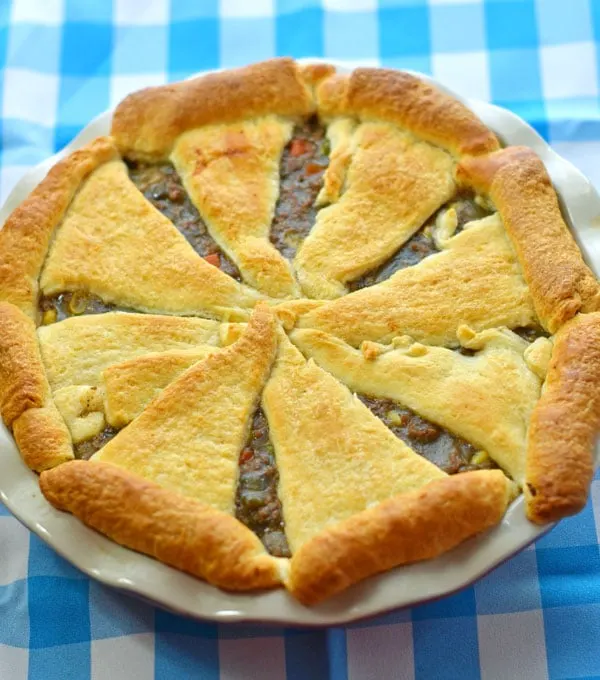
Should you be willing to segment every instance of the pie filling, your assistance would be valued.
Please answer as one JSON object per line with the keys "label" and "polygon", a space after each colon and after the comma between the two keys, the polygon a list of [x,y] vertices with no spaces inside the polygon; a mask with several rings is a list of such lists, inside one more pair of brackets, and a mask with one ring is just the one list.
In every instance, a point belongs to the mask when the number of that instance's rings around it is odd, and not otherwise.
{"label": "pie filling", "polygon": [[323,175],[328,165],[329,142],[325,137],[325,128],[318,123],[317,118],[312,118],[296,127],[291,140],[284,150],[280,164],[280,190],[270,234],[271,241],[283,256],[291,260],[315,223],[317,210],[314,204],[323,183]]}
{"label": "pie filling", "polygon": [[519,327],[512,329],[512,331],[528,342],[532,343],[536,340],[541,337],[547,338],[550,337],[548,333],[544,331],[541,327],[536,327],[533,326],[529,327]]}
{"label": "pie filling", "polygon": [[82,441],[73,445],[75,458],[87,460],[113,438],[119,431],[119,429],[107,426],[102,431],[90,438]]}
{"label": "pie filling", "polygon": [[439,426],[419,416],[409,409],[392,400],[362,395],[358,395],[362,402],[399,438],[409,445],[413,450],[429,460],[448,474],[455,474],[472,470],[497,468],[497,466],[487,454],[477,449],[470,443]]}
{"label": "pie filling", "polygon": [[284,531],[284,523],[281,504],[277,492],[279,477],[276,465],[273,446],[270,441],[268,420],[260,407],[254,415],[248,440],[239,457],[239,477],[235,505],[235,517],[253,531],[262,541],[269,553],[279,557],[290,557],[290,552]]}
{"label": "pie filling", "polygon": [[181,179],[172,164],[166,163],[160,165],[146,164],[128,161],[129,175],[132,181],[150,203],[174,224],[198,254],[236,280],[241,281],[241,276],[237,267],[220,248],[211,236],[205,223],[184,188]]}
{"label": "pie filling", "polygon": [[468,222],[481,219],[491,214],[476,202],[473,195],[459,195],[433,215],[423,226],[386,261],[377,268],[352,281],[347,284],[351,292],[380,283],[388,279],[397,271],[417,264],[425,258],[439,251],[435,244],[433,233],[438,215],[446,211],[451,205],[457,212],[457,225],[455,234],[461,231]]}
{"label": "pie filling", "polygon": [[72,316],[81,315],[100,314],[115,310],[128,311],[111,304],[103,301],[98,297],[83,291],[76,291],[74,292],[66,292],[51,296],[41,296],[39,302],[39,306],[42,316],[42,325],[48,325],[60,321]]}

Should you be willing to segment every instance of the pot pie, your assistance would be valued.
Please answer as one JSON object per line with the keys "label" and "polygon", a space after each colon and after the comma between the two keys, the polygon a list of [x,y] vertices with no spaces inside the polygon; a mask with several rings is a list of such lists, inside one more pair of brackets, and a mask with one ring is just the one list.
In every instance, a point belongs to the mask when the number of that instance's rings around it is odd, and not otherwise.
{"label": "pot pie", "polygon": [[110,134],[60,160],[0,230],[0,404],[2,416],[48,501],[119,543],[226,589],[242,591],[284,586],[301,602],[310,606],[371,575],[402,565],[435,557],[500,522],[510,502],[522,492],[530,521],[549,523],[583,508],[592,476],[594,444],[600,420],[600,288],[563,220],[557,198],[541,160],[528,148],[506,147],[463,104],[406,72],[360,68],[347,76],[326,65],[300,66],[290,59],[276,60],[131,94],[116,109]]}

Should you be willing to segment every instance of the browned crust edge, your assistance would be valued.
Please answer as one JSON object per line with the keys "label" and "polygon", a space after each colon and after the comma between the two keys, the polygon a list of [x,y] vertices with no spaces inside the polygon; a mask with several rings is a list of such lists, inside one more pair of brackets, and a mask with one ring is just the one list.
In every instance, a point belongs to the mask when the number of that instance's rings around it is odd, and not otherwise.
{"label": "browned crust edge", "polygon": [[325,75],[322,68],[302,72],[292,58],[278,58],[244,67],[206,75],[191,80],[144,89],[128,96],[119,105],[114,113],[111,133],[124,156],[149,160],[167,158],[177,137],[184,132],[207,124],[228,123],[238,120],[272,114],[282,116],[299,117],[314,112],[315,106],[311,86]]}
{"label": "browned crust edge", "polygon": [[102,137],[74,152],[55,165],[43,180],[19,206],[13,211],[0,231],[0,299],[11,302],[35,320],[37,312],[38,280],[50,243],[55,228],[62,219],[82,181],[98,166],[118,156],[117,150],[110,138]]}
{"label": "browned crust edge", "polygon": [[165,563],[224,589],[238,591],[274,587],[281,584],[280,561],[267,554],[260,541],[252,532],[233,517],[195,500],[187,498],[136,476],[112,464],[76,460],[43,473],[40,478],[40,487],[47,500],[58,509],[70,512],[88,525],[120,544],[151,556]]}
{"label": "browned crust edge", "polygon": [[445,148],[457,155],[476,155],[492,152],[500,147],[496,137],[473,112],[456,99],[409,73],[390,69],[360,68],[347,75],[338,74],[324,80],[317,89],[319,113],[326,118],[341,116],[356,116],[362,119],[379,119],[395,124],[430,142]]}
{"label": "browned crust edge", "polygon": [[34,322],[17,307],[7,302],[0,302],[0,413],[7,427],[11,428],[25,462],[33,470],[40,471],[72,459],[73,453],[70,435],[62,418],[53,403],[41,357]]}
{"label": "browned crust edge", "polygon": [[500,470],[469,472],[434,481],[420,489],[394,497],[327,529],[303,545],[293,556],[287,586],[291,593],[305,605],[313,605],[370,576],[401,565],[436,557],[449,550],[468,538],[491,527],[500,521],[513,495],[514,486]]}
{"label": "browned crust edge", "polygon": [[595,441],[600,428],[600,312],[577,316],[560,329],[555,338],[552,357],[541,397],[533,412],[529,427],[525,492],[527,518],[537,523],[551,522],[580,511],[585,505],[593,475]]}
{"label": "browned crust edge", "polygon": [[579,312],[590,312],[600,310],[600,285],[584,261],[581,253],[562,216],[557,196],[544,165],[536,153],[525,147],[510,147],[485,157],[463,159],[457,170],[459,180],[491,198],[498,210],[515,249],[531,292],[537,314],[542,324],[549,332],[554,333],[567,321]]}

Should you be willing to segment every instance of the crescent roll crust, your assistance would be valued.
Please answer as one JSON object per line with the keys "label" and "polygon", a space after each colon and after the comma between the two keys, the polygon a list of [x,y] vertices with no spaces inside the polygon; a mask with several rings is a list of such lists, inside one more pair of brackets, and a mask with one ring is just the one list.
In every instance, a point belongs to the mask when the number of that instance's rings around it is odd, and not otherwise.
{"label": "crescent roll crust", "polygon": [[329,64],[299,64],[289,57],[133,92],[114,111],[111,132],[65,157],[9,216],[0,232],[0,414],[49,502],[123,545],[231,591],[285,586],[304,605],[313,605],[376,573],[437,556],[497,524],[516,494],[523,492],[527,517],[535,523],[552,522],[583,508],[594,470],[593,450],[600,425],[600,286],[569,230],[546,169],[532,149],[502,146],[494,133],[463,103],[424,78],[391,69],[363,68],[340,74]]}
{"label": "crescent roll crust", "polygon": [[70,512],[87,524],[120,544],[154,557],[167,564],[228,590],[241,591],[275,587],[281,583],[282,561],[267,554],[257,536],[231,516],[208,505],[176,493],[109,463],[91,463],[84,461],[73,461],[41,474],[40,487],[48,501],[58,509]]}
{"label": "crescent roll crust", "polygon": [[578,315],[562,327],[555,336],[553,352],[541,397],[533,412],[529,427],[525,493],[528,518],[537,523],[551,522],[580,511],[586,503],[593,474],[595,442],[600,428],[600,313]]}
{"label": "crescent roll crust", "polygon": [[503,223],[517,254],[532,296],[536,312],[543,326],[553,334],[567,321],[579,312],[600,311],[600,285],[584,261],[581,253],[563,218],[555,191],[543,163],[533,151],[524,147],[511,147],[484,157],[463,159],[457,168],[458,178],[489,196],[499,210]]}

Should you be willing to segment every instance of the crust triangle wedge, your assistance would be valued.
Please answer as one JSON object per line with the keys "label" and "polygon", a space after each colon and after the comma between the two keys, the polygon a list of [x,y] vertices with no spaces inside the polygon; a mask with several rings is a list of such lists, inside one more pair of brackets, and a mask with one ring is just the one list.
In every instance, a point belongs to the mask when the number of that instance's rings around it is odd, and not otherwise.
{"label": "crust triangle wedge", "polygon": [[[516,486],[499,470],[480,471],[449,476],[403,443],[344,386],[312,361],[307,361],[289,341],[282,340],[277,361],[263,396],[263,407],[268,418],[280,475],[279,495],[283,506],[287,537],[293,554],[287,586],[296,597],[306,604],[313,604],[372,574],[409,562],[432,557],[497,523],[514,495]],[[434,520],[442,515],[453,519],[438,523]]]}
{"label": "crust triangle wedge", "polygon": [[179,138],[171,156],[189,194],[208,226],[216,241],[238,266],[245,280],[258,290],[273,297],[299,297],[299,288],[289,264],[269,241],[269,233],[278,194],[279,161],[284,147],[291,137],[292,126],[290,122],[273,117],[266,117],[259,120],[227,125],[213,125],[188,132]]}
{"label": "crust triangle wedge", "polygon": [[239,590],[276,586],[280,579],[280,566],[277,559],[267,554],[258,537],[233,517],[238,457],[248,433],[251,418],[276,352],[277,336],[274,317],[267,307],[257,308],[245,332],[236,343],[196,363],[173,382],[131,423],[87,462],[77,461],[56,468],[40,477],[42,492],[57,507],[68,510],[90,525],[129,547],[152,555],[176,567],[228,589]]}
{"label": "crust triangle wedge", "polygon": [[173,224],[150,204],[129,179],[125,164],[118,160],[99,166],[91,175],[77,193],[58,228],[40,279],[41,290],[47,297],[66,291],[83,290],[97,295],[105,301],[122,307],[176,314],[201,315],[220,318],[245,318],[244,308],[252,307],[261,297],[258,293],[237,282],[198,256]]}

